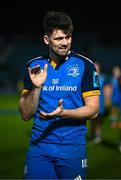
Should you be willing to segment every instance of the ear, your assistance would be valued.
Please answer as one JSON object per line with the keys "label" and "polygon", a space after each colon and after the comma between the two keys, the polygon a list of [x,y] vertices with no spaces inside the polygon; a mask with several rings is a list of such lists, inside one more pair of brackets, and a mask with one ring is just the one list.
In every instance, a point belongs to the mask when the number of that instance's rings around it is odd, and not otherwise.
{"label": "ear", "polygon": [[49,37],[46,35],[44,35],[44,41],[47,46],[49,43]]}

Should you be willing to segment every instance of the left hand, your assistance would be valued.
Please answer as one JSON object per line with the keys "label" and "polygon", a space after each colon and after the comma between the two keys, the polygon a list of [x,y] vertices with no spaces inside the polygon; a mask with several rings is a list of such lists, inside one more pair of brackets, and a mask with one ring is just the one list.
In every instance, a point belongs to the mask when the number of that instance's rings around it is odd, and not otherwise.
{"label": "left hand", "polygon": [[58,105],[58,106],[54,111],[50,113],[40,112],[40,117],[44,119],[51,119],[57,116],[60,116],[63,110],[65,110],[63,108],[62,101],[64,100],[60,99]]}
{"label": "left hand", "polygon": [[47,72],[48,64],[45,64],[44,66],[44,70],[42,69],[40,69],[40,65],[38,65],[34,67],[31,69],[30,70],[30,66],[28,69],[30,77],[31,80],[34,86],[35,87],[40,88],[46,80],[47,74]]}

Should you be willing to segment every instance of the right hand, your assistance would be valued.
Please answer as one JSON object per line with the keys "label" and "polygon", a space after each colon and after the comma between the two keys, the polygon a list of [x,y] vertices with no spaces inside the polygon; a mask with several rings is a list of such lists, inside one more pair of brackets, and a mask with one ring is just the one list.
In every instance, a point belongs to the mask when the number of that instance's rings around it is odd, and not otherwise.
{"label": "right hand", "polygon": [[30,70],[30,66],[28,69],[30,77],[30,78],[32,82],[35,87],[40,88],[45,81],[47,76],[47,72],[48,64],[45,64],[44,66],[44,70],[42,69],[40,69],[40,65],[38,65],[35,67],[31,69]]}
{"label": "right hand", "polygon": [[64,111],[63,107],[63,103],[62,105],[63,101],[61,98],[58,103],[58,105],[56,109],[52,112],[48,113],[42,112],[40,112],[40,117],[47,120],[49,119],[53,119],[51,118],[62,116],[63,111]]}

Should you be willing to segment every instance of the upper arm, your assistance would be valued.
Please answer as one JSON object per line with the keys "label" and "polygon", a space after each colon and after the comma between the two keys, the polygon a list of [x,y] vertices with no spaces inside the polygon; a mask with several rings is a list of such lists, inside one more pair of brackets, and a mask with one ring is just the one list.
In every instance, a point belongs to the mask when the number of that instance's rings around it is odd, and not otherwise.
{"label": "upper arm", "polygon": [[87,106],[91,111],[93,115],[89,117],[91,118],[89,119],[93,119],[97,118],[97,117],[99,113],[99,95],[95,95],[97,96],[88,96],[84,98],[85,106]]}
{"label": "upper arm", "polygon": [[22,107],[24,102],[31,93],[33,91],[23,89],[23,90],[20,96],[19,105],[19,109],[21,105]]}
{"label": "upper arm", "polygon": [[84,97],[84,101],[86,106],[90,106],[94,108],[95,110],[99,110],[99,95],[95,95],[97,96],[90,96]]}

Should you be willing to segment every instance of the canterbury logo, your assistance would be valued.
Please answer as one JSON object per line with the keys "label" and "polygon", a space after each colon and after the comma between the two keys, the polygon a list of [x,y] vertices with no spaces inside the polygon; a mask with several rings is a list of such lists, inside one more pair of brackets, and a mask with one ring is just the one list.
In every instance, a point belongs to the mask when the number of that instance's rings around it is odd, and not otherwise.
{"label": "canterbury logo", "polygon": [[27,174],[27,166],[25,166],[24,169],[24,175]]}
{"label": "canterbury logo", "polygon": [[81,176],[80,175],[73,180],[82,180]]}
{"label": "canterbury logo", "polygon": [[87,159],[83,159],[82,162],[82,168],[86,168],[87,166]]}

